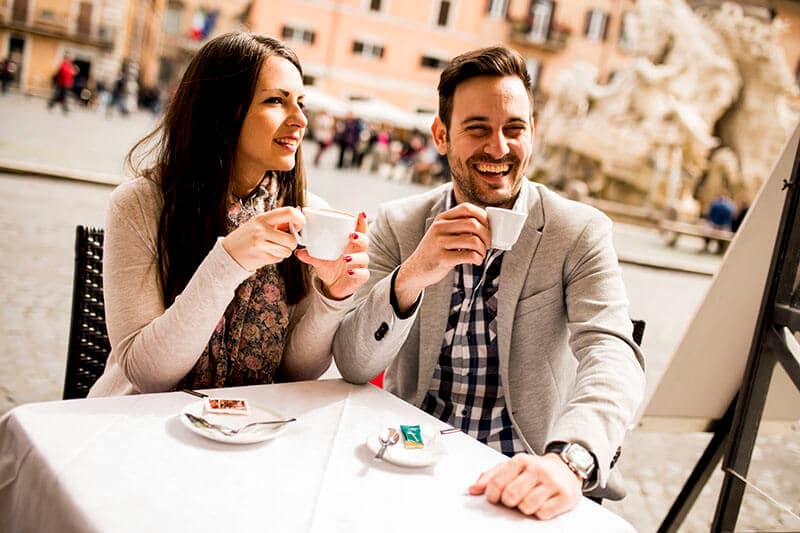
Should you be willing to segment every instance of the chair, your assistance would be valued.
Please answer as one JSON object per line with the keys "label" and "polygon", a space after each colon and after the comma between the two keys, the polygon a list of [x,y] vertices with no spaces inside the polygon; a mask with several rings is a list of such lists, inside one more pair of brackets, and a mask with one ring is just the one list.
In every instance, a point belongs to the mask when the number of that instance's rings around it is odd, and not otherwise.
{"label": "chair", "polygon": [[[632,336],[637,345],[640,346],[643,339],[646,323],[644,320],[631,319],[633,326],[633,332]],[[385,371],[383,371],[369,382],[380,388],[383,388],[384,376]]]}
{"label": "chair", "polygon": [[71,318],[63,399],[85,398],[90,388],[104,371],[107,358],[111,349],[107,333],[104,308],[102,270],[103,244],[103,229],[80,226],[76,226],[75,250],[75,264]]}

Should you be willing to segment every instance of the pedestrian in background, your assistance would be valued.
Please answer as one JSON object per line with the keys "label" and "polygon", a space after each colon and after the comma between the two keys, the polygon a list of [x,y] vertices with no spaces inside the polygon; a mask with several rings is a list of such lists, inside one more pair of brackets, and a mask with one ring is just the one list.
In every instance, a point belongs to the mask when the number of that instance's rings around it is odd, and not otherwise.
{"label": "pedestrian in background", "polygon": [[123,71],[117,77],[114,82],[112,87],[110,100],[106,108],[106,116],[110,117],[116,107],[122,116],[128,116],[128,111],[126,102],[127,96],[126,76]]}
{"label": "pedestrian in background", "polygon": [[48,109],[52,109],[55,104],[60,103],[65,114],[69,112],[68,103],[68,93],[73,87],[75,76],[78,72],[78,68],[71,62],[71,53],[65,53],[62,61],[53,77],[53,94],[51,98],[48,102]]}
{"label": "pedestrian in background", "polygon": [[331,114],[324,110],[317,113],[313,118],[312,129],[313,135],[318,144],[317,151],[313,161],[314,166],[318,166],[323,153],[332,145],[335,131],[335,121]]}
{"label": "pedestrian in background", "polygon": [[8,86],[14,82],[17,70],[17,65],[9,56],[0,63],[0,87],[3,95],[7,93]]}
{"label": "pedestrian in background", "polygon": [[331,364],[333,335],[350,304],[350,295],[367,280],[366,214],[360,214],[342,256],[329,261],[311,258],[306,250],[295,251],[297,243],[288,226],[303,227],[306,222],[300,206],[326,206],[325,202],[307,192],[300,144],[307,125],[303,107],[302,69],[295,53],[278,41],[263,35],[235,32],[216,37],[201,48],[190,63],[159,127],[134,147],[128,158],[138,177],[112,192],[105,229],[104,256],[104,295],[111,352],[104,373],[90,390],[90,396],[169,391],[182,388],[215,388],[318,378]]}

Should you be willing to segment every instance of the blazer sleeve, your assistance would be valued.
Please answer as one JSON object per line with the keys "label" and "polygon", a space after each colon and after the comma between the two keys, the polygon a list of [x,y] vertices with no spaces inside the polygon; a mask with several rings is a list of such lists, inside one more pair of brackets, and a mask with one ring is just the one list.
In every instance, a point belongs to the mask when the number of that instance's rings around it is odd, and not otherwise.
{"label": "blazer sleeve", "polygon": [[623,440],[626,430],[643,398],[645,385],[644,370],[644,356],[631,337],[632,327],[628,313],[628,302],[612,240],[611,221],[604,215],[597,213],[584,227],[564,266],[565,293],[570,347],[578,362],[574,387],[563,410],[559,415],[548,437],[548,442],[557,441],[579,442],[595,454],[598,462],[598,484],[604,487],[608,479],[612,459]]}
{"label": "blazer sleeve", "polygon": [[355,296],[357,303],[354,309],[348,313],[337,331],[334,341],[334,359],[339,370],[345,380],[352,383],[366,383],[385,369],[403,346],[414,323],[419,309],[419,304],[411,315],[402,319],[396,315],[391,304],[391,284],[394,272],[402,262],[401,252],[397,235],[393,232],[387,209],[382,207],[369,229],[370,249],[370,277],[367,283],[359,289]]}

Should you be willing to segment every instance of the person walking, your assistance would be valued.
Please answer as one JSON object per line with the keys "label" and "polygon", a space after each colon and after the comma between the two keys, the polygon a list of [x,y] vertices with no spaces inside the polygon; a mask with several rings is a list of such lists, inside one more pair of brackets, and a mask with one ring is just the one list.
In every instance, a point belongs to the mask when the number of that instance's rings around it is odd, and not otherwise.
{"label": "person walking", "polygon": [[75,77],[78,72],[78,68],[72,63],[71,54],[68,52],[64,54],[63,59],[53,77],[53,94],[51,98],[48,102],[48,109],[52,109],[55,104],[60,103],[65,114],[69,112],[68,101],[68,95],[73,86]]}
{"label": "person walking", "polygon": [[8,90],[8,86],[14,82],[17,70],[17,65],[9,56],[0,63],[0,89],[2,94],[6,94]]}

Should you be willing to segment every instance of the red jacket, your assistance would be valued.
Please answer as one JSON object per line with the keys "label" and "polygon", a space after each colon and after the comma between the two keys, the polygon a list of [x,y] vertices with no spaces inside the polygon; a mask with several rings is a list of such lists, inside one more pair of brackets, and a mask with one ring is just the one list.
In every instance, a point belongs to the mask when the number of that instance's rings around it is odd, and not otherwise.
{"label": "red jacket", "polygon": [[60,87],[67,88],[72,88],[74,81],[74,67],[71,61],[67,59],[64,59],[61,64],[59,68],[56,81]]}

